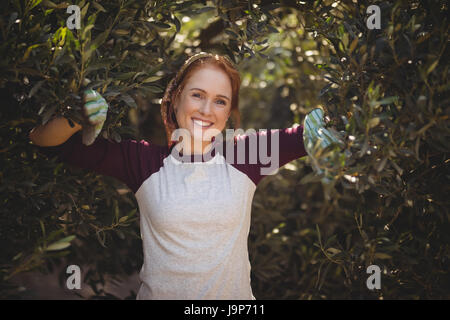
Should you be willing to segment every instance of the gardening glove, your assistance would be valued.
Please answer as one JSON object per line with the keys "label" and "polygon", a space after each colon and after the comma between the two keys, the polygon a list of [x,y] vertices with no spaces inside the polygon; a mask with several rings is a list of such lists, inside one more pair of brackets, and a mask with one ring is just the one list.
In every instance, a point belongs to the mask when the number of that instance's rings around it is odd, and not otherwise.
{"label": "gardening glove", "polygon": [[322,182],[328,184],[334,180],[336,168],[345,164],[345,154],[340,151],[340,147],[325,151],[326,148],[333,144],[342,147],[343,143],[339,136],[335,133],[325,128],[325,123],[323,118],[324,114],[323,110],[319,108],[316,108],[306,115],[304,122],[303,137],[304,145],[312,164],[313,170],[322,177]]}
{"label": "gardening glove", "polygon": [[108,105],[105,99],[96,91],[91,89],[84,91],[84,100],[83,111],[88,121],[88,125],[83,126],[82,134],[82,138],[83,144],[87,145],[91,145],[95,140],[100,133],[107,116],[108,109]]}

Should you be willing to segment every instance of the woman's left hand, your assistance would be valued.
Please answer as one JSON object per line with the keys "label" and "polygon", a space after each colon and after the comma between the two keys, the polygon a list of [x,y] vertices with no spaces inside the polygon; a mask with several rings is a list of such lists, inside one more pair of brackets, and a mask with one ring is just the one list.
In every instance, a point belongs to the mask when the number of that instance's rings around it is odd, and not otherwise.
{"label": "woman's left hand", "polygon": [[323,175],[325,170],[325,178],[324,182],[329,182],[332,176],[327,168],[330,168],[334,166],[334,162],[330,156],[321,157],[321,156],[326,148],[333,144],[343,146],[343,142],[339,136],[325,127],[324,117],[324,113],[322,109],[316,108],[306,115],[303,126],[303,139],[305,148],[311,160],[313,169],[319,174]]}

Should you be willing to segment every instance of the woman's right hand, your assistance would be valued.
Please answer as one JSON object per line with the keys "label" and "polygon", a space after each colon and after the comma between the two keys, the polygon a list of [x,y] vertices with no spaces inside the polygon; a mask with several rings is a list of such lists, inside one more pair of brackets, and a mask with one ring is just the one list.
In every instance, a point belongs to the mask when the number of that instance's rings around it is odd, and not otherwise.
{"label": "woman's right hand", "polygon": [[84,100],[83,111],[88,120],[89,125],[83,127],[82,133],[83,139],[83,144],[88,145],[92,144],[100,133],[106,120],[108,109],[108,105],[105,99],[96,91],[91,89],[84,91]]}

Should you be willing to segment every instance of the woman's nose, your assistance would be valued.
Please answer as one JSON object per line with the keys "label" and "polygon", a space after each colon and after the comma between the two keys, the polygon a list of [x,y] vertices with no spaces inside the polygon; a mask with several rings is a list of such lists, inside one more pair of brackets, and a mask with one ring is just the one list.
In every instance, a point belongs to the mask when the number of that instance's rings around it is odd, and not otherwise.
{"label": "woman's nose", "polygon": [[203,104],[200,106],[199,111],[202,114],[207,115],[211,113],[212,107],[212,102],[213,101],[205,100]]}

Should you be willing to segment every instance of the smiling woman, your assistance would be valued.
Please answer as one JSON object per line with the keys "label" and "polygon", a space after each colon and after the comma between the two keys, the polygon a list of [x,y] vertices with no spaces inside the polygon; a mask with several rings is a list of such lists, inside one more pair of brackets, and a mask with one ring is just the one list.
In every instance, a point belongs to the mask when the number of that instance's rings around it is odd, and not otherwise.
{"label": "smiling woman", "polygon": [[[194,119],[198,120],[197,125],[203,127],[205,124],[199,121],[212,122],[213,127],[221,131],[224,129],[226,123],[229,117],[231,117],[235,129],[239,127],[240,123],[239,104],[239,93],[241,80],[239,73],[231,61],[224,56],[201,52],[190,57],[185,63],[173,79],[169,83],[165,92],[161,105],[161,114],[164,122],[169,148],[174,143],[171,139],[174,130],[181,127],[189,129],[194,137],[193,129],[195,124]],[[215,124],[213,118],[217,121]],[[177,114],[178,110],[182,111]]]}
{"label": "smiling woman", "polygon": [[[163,147],[147,141],[125,140],[118,143],[101,138],[96,139],[90,146],[83,144],[80,134],[73,134],[82,129],[78,124],[72,129],[63,118],[56,119],[39,128],[30,136],[33,142],[45,146],[61,144],[55,147],[45,148],[47,152],[56,153],[60,159],[70,164],[116,178],[127,184],[134,193],[138,203],[140,215],[140,224],[144,253],[144,263],[140,272],[141,286],[136,299],[254,299],[250,282],[250,266],[247,241],[249,233],[252,201],[257,185],[266,175],[275,173],[278,168],[291,161],[306,155],[303,140],[303,127],[254,131],[224,141],[217,139],[213,152],[218,144],[222,147],[210,160],[206,159],[204,149],[212,143],[203,137],[210,132],[219,133],[225,128],[229,117],[234,116],[235,127],[239,124],[238,100],[240,82],[239,71],[224,57],[207,53],[201,53],[188,59],[167,88],[161,107],[161,112],[166,128],[168,144]],[[178,129],[188,131],[191,143],[200,140],[204,143],[192,153],[200,153],[202,157],[189,161],[179,161],[172,151],[176,145],[172,140],[172,133]],[[42,143],[43,138],[56,135],[64,137],[55,143]],[[270,150],[269,162],[260,156]]]}

